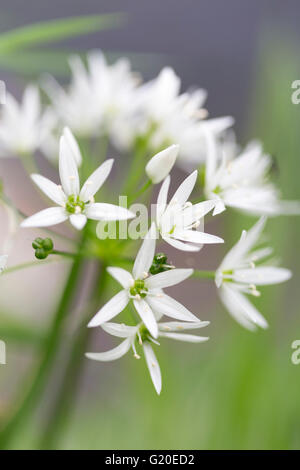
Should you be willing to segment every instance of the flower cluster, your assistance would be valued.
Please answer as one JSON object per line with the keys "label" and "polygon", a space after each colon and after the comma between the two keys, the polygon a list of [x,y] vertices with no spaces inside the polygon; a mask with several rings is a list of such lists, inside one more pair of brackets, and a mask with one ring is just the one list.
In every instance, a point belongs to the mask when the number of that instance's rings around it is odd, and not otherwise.
{"label": "flower cluster", "polygon": [[[282,201],[277,189],[270,179],[271,157],[265,154],[260,143],[254,141],[241,152],[228,129],[233,123],[231,116],[208,120],[208,113],[204,106],[206,92],[200,88],[181,93],[179,78],[171,68],[164,68],[156,78],[146,83],[132,70],[129,61],[123,58],[110,66],[101,52],[95,51],[87,55],[87,67],[79,57],[70,57],[72,75],[70,85],[63,89],[52,77],[43,78],[42,86],[49,99],[44,107],[37,86],[29,85],[20,104],[9,94],[0,116],[0,156],[19,156],[27,166],[35,166],[35,151],[42,151],[58,168],[60,183],[54,182],[34,171],[31,175],[32,181],[55,204],[33,215],[23,217],[21,228],[50,227],[67,221],[86,236],[78,236],[78,251],[74,253],[58,252],[51,238],[37,237],[32,244],[36,258],[41,260],[53,255],[72,258],[94,258],[123,287],[87,322],[89,328],[100,327],[111,335],[122,339],[121,343],[109,351],[86,353],[86,357],[99,361],[110,361],[120,358],[131,349],[138,360],[142,350],[157,394],[161,392],[161,374],[154,350],[162,337],[192,343],[201,343],[209,338],[184,332],[208,326],[209,322],[204,321],[166,293],[165,289],[183,282],[191,277],[214,279],[222,302],[233,318],[247,329],[266,328],[269,324],[247,297],[260,295],[257,286],[281,283],[291,277],[291,271],[273,265],[270,259],[272,248],[258,247],[267,216],[286,214],[300,214],[300,203],[296,201]],[[206,244],[221,244],[223,239],[204,230],[204,216],[221,214],[229,207],[261,217],[248,232],[243,231],[240,239],[213,273],[173,266],[162,251],[156,251],[158,244],[166,243],[175,249],[187,252],[197,252]],[[129,240],[106,241],[97,239],[95,221],[103,223],[136,221],[136,210],[111,203],[118,180],[107,183],[114,161],[101,153],[108,144],[118,152],[133,155],[128,172],[123,167],[121,195],[125,193],[131,203],[142,197],[151,202],[151,188],[160,184],[154,216],[143,236],[143,241],[134,260],[136,242]],[[175,164],[189,173],[169,199],[170,173]],[[134,314],[130,324],[110,322],[125,312]],[[1,255],[0,272],[5,271],[7,256]],[[130,270],[125,270],[122,263],[130,263]],[[193,190],[197,197],[190,200]],[[101,188],[101,200],[96,200]]]}

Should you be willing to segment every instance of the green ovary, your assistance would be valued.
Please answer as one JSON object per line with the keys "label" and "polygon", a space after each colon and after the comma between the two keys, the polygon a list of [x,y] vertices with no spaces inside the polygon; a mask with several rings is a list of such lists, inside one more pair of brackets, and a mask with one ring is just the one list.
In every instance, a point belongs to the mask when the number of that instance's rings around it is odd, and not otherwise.
{"label": "green ovary", "polygon": [[145,287],[145,283],[144,280],[135,280],[134,284],[130,289],[130,294],[133,296],[138,296],[138,295],[142,298],[146,297],[148,289]]}
{"label": "green ovary", "polygon": [[66,209],[70,214],[81,213],[82,213],[85,207],[85,203],[79,199],[79,196],[71,195],[70,195],[66,203]]}

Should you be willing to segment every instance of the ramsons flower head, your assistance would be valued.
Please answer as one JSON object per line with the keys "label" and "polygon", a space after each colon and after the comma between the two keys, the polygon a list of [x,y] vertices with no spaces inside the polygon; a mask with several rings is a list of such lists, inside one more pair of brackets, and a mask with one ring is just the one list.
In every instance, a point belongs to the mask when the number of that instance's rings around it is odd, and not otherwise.
{"label": "ramsons flower head", "polygon": [[270,255],[272,251],[269,247],[254,249],[259,239],[265,225],[266,220],[263,216],[248,232],[243,231],[240,239],[227,254],[216,272],[216,284],[219,289],[219,294],[222,301],[228,311],[236,321],[249,330],[255,330],[257,326],[263,328],[267,328],[268,324],[266,320],[247,298],[246,295],[259,296],[260,292],[257,290],[257,286],[277,284],[289,280],[292,274],[290,270],[270,265],[265,261]]}
{"label": "ramsons flower head", "polygon": [[43,210],[32,216],[24,220],[21,225],[23,227],[41,227],[54,225],[69,220],[74,227],[80,230],[85,226],[87,219],[111,221],[133,218],[136,215],[124,208],[110,204],[104,203],[95,203],[94,196],[109,176],[113,163],[113,159],[106,160],[85,182],[81,189],[76,159],[77,148],[73,139],[68,138],[64,135],[60,139],[59,170],[61,186],[38,174],[33,174],[32,179],[36,184],[57,206]]}
{"label": "ramsons flower head", "polygon": [[157,339],[158,333],[157,317],[164,315],[168,316],[177,320],[184,321],[197,322],[198,318],[182,305],[164,292],[163,289],[177,284],[183,281],[192,275],[194,269],[173,269],[153,275],[149,273],[155,255],[156,235],[156,230],[153,223],[144,240],[135,260],[132,273],[118,267],[111,267],[107,268],[109,274],[115,278],[121,285],[123,289],[101,308],[99,312],[93,317],[88,326],[91,327],[96,327],[110,320],[123,311],[131,300],[137,313],[153,337]]}
{"label": "ramsons flower head", "polygon": [[[129,326],[124,324],[108,323],[102,324],[103,330],[115,337],[123,338],[123,341],[116,347],[108,351],[100,353],[96,352],[90,352],[85,355],[90,359],[104,362],[116,360],[122,357],[132,348],[135,359],[141,359],[138,353],[139,347],[143,351],[148,369],[154,386],[157,393],[160,394],[162,385],[162,381],[160,367],[153,349],[153,344],[159,346],[159,342],[154,338],[146,327],[142,322],[135,326]],[[173,321],[171,322],[158,322],[158,338],[167,338],[179,341],[194,343],[200,343],[208,340],[210,338],[206,337],[182,333],[186,330],[192,330],[202,328],[210,323],[206,321],[188,322]]]}

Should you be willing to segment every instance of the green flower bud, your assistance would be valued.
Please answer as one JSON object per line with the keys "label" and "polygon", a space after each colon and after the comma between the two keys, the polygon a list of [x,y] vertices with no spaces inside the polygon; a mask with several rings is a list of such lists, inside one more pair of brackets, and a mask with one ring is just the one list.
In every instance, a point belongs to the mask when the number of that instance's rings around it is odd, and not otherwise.
{"label": "green flower bud", "polygon": [[41,248],[43,243],[43,239],[39,237],[35,239],[32,243],[32,247],[35,249]]}
{"label": "green flower bud", "polygon": [[52,251],[53,249],[53,242],[51,238],[45,238],[42,243],[42,247],[48,252]]}
{"label": "green flower bud", "polygon": [[157,253],[154,257],[153,262],[149,270],[150,274],[154,275],[162,272],[167,271],[173,268],[173,266],[169,264],[167,264],[167,257],[168,256],[163,253]]}
{"label": "green flower bud", "polygon": [[35,253],[35,257],[38,259],[43,260],[41,259],[46,259],[48,255],[48,254],[43,248],[39,248],[37,249],[36,249]]}
{"label": "green flower bud", "polygon": [[32,246],[35,251],[35,257],[38,259],[46,259],[48,255],[52,252],[54,246],[52,241],[51,238],[46,238],[44,239],[40,237],[38,237],[32,242]]}

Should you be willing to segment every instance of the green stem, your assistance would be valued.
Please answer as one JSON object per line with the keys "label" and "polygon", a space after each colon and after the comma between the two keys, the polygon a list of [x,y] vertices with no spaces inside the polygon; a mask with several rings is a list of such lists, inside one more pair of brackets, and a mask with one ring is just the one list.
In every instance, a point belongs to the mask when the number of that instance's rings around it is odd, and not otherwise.
{"label": "green stem", "polygon": [[130,206],[134,201],[135,200],[143,194],[152,184],[151,180],[148,180],[141,188],[141,189],[130,198],[128,198],[128,207],[130,207]]}
{"label": "green stem", "polygon": [[13,266],[7,268],[2,272],[1,276],[15,272],[32,267],[42,266],[43,265],[53,263],[61,260],[57,259],[59,258],[55,259],[50,259],[42,261],[36,261],[28,262]]}
{"label": "green stem", "polygon": [[[76,292],[76,286],[79,275],[82,262],[82,258],[78,257],[74,261],[64,290],[60,301],[47,339],[45,343],[41,362],[36,371],[31,385],[25,394],[20,404],[8,422],[2,428],[0,434],[0,449],[8,448],[10,442],[14,435],[32,413],[46,384],[48,376],[51,372],[56,350],[59,344],[61,336],[63,323],[70,307],[74,289]],[[84,230],[80,245],[80,250],[85,241],[87,231]],[[25,388],[21,387],[22,391]]]}
{"label": "green stem", "polygon": [[128,174],[128,178],[121,192],[121,195],[126,195],[129,193],[133,193],[135,188],[138,183],[141,176],[145,172],[144,163],[144,159],[146,154],[148,142],[147,138],[142,140],[136,144],[136,146]]}
{"label": "green stem", "polygon": [[47,420],[47,426],[39,444],[38,448],[43,449],[54,449],[65,426],[71,413],[74,402],[76,399],[76,391],[85,359],[84,355],[92,330],[87,328],[87,324],[90,318],[91,311],[98,309],[105,290],[107,278],[106,265],[102,264],[96,280],[97,285],[99,282],[99,288],[95,289],[96,293],[92,302],[89,306],[87,314],[79,327],[78,335],[71,350],[69,359],[64,376],[64,378],[48,419]]}
{"label": "green stem", "polygon": [[193,278],[208,279],[215,279],[215,271],[208,271],[194,270],[193,276],[192,276]]}

